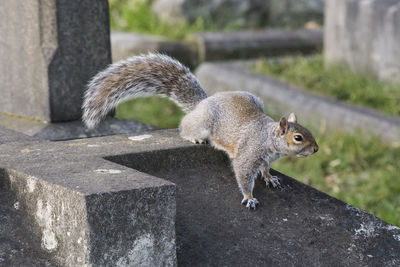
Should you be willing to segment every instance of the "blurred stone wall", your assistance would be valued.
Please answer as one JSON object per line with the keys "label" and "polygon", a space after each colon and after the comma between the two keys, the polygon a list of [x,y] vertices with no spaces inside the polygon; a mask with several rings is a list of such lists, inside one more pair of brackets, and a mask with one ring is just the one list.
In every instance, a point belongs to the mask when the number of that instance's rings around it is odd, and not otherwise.
{"label": "blurred stone wall", "polygon": [[337,63],[346,65],[354,70],[368,74],[372,74],[383,80],[395,80],[400,81],[400,0],[327,0],[325,12],[324,47],[325,58],[327,63]]}
{"label": "blurred stone wall", "polygon": [[322,23],[323,19],[324,4],[324,0],[228,0],[153,0],[153,11],[162,19],[174,23],[180,23],[187,20],[192,22],[201,17],[205,21],[211,21],[217,28],[258,28],[268,26],[301,26],[308,21],[313,20]]}

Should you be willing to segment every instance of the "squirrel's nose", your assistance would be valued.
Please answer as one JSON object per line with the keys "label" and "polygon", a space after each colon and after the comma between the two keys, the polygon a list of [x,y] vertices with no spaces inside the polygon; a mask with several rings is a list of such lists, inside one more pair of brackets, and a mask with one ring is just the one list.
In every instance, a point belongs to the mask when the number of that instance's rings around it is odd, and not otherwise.
{"label": "squirrel's nose", "polygon": [[318,145],[315,145],[313,148],[313,153],[316,153],[319,149]]}

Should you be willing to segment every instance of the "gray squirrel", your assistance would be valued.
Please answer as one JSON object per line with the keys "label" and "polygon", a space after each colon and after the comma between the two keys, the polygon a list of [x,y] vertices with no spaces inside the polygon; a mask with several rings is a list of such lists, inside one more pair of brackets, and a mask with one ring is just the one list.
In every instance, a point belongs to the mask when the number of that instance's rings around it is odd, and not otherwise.
{"label": "gray squirrel", "polygon": [[318,146],[312,135],[308,130],[297,123],[296,117],[292,112],[287,119],[283,117],[277,122],[265,114],[263,102],[255,96],[244,91],[220,92],[208,97],[195,76],[191,73],[189,69],[176,60],[168,56],[160,54],[148,54],[134,57],[113,64],[93,77],[89,83],[84,97],[83,110],[83,121],[89,129],[93,128],[119,103],[128,99],[155,95],[167,97],[173,101],[187,113],[183,118],[179,127],[181,137],[194,143],[208,143],[217,149],[225,151],[231,159],[236,179],[243,196],[242,203],[249,209],[255,209],[259,202],[253,195],[254,182],[259,173],[267,185],[275,187],[280,186],[278,177],[270,175],[270,166],[272,162],[284,156],[293,155],[300,157],[306,157],[318,152]]}

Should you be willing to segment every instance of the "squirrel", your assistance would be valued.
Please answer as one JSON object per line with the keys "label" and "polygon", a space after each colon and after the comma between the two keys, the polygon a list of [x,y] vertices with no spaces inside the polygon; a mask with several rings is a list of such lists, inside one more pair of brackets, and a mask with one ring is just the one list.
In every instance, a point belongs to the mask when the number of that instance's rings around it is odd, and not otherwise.
{"label": "squirrel", "polygon": [[270,174],[270,166],[272,162],[284,156],[291,155],[302,157],[306,157],[318,152],[318,146],[310,131],[298,124],[295,114],[291,113],[286,120],[284,116],[277,122],[265,114],[262,100],[250,93],[243,91],[220,92],[208,97],[195,76],[191,73],[189,69],[176,60],[166,55],[150,53],[146,55],[135,56],[110,65],[91,79],[86,90],[82,107],[83,111],[83,121],[87,128],[93,128],[119,103],[128,99],[153,95],[168,97],[186,112],[180,123],[179,130],[182,138],[197,144],[208,143],[215,148],[226,152],[230,158],[235,176],[243,197],[242,203],[249,209],[255,209],[259,202],[253,195],[255,180],[260,173],[267,186],[276,187],[280,186],[279,178]]}

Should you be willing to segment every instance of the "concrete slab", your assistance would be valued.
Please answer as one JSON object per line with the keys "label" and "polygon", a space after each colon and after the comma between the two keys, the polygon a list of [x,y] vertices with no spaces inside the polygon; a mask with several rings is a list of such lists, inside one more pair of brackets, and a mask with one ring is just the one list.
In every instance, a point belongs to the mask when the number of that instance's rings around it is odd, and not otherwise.
{"label": "concrete slab", "polygon": [[53,123],[46,123],[41,121],[12,116],[0,113],[0,126],[19,132],[37,139],[55,141],[77,139],[102,136],[119,134],[132,133],[155,130],[160,128],[153,126],[144,124],[128,120],[110,117],[106,117],[99,125],[96,129],[88,130],[84,127],[81,121],[76,121]]}
{"label": "concrete slab", "polygon": [[211,95],[219,91],[238,90],[242,90],[251,92],[263,99],[266,112],[271,115],[279,117],[285,115],[287,116],[290,112],[295,112],[301,122],[316,127],[328,127],[332,129],[340,129],[347,132],[355,132],[359,130],[366,132],[373,133],[381,137],[384,142],[398,143],[400,139],[400,119],[397,117],[385,115],[371,109],[359,106],[348,104],[323,95],[312,93],[287,83],[281,82],[276,79],[269,76],[255,73],[250,70],[248,62],[235,62],[233,63],[204,63],[196,70],[196,75],[208,94]]}
{"label": "concrete slab", "polygon": [[181,139],[176,130],[163,130],[133,135],[120,135],[68,141],[32,143],[11,143],[1,145],[0,166],[3,181],[0,186],[10,192],[20,204],[21,210],[26,212],[37,240],[32,246],[52,253],[50,258],[60,265],[75,266],[84,264],[122,266],[136,265],[155,266],[241,266],[245,264],[258,265],[349,265],[362,266],[369,265],[396,266],[400,264],[400,229],[358,209],[326,195],[289,177],[275,172],[281,179],[283,190],[270,190],[260,183],[256,184],[255,195],[261,202],[260,208],[253,213],[240,205],[241,197],[231,170],[229,161],[224,154],[205,145],[194,145]]}

